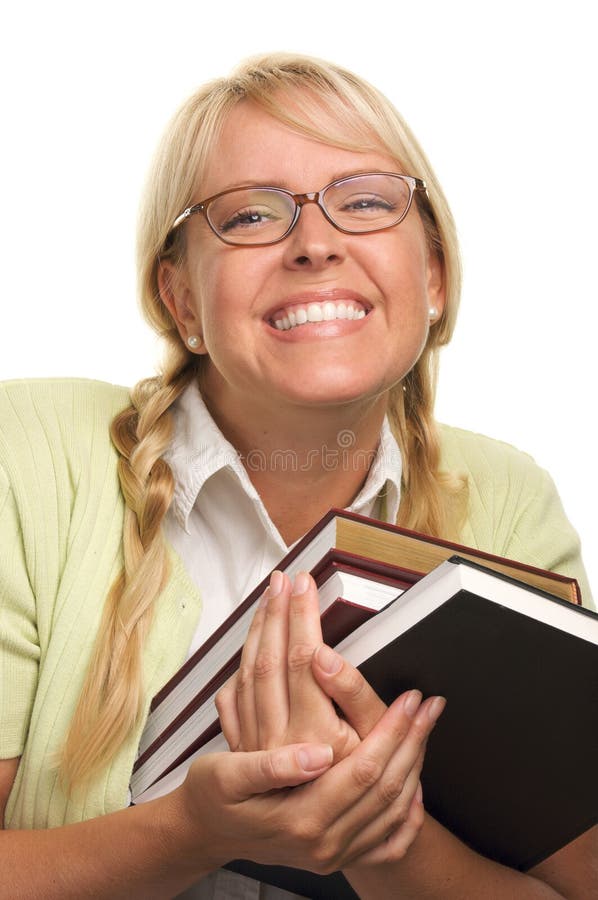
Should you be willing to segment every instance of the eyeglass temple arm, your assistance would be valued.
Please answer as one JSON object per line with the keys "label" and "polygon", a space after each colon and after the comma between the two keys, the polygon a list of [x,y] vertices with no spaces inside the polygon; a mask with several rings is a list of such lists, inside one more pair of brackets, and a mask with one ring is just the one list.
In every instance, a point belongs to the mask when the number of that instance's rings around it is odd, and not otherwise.
{"label": "eyeglass temple arm", "polygon": [[176,218],[170,230],[171,232],[192,215],[203,210],[205,205],[204,203],[199,203],[186,209]]}

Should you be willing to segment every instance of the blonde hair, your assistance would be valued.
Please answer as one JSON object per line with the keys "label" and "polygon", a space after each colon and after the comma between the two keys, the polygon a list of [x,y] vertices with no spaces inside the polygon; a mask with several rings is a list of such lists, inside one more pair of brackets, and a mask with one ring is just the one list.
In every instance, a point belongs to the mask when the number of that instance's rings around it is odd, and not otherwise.
{"label": "blonde hair", "polygon": [[430,248],[443,263],[446,303],[441,318],[431,328],[427,345],[413,369],[392,392],[389,417],[403,456],[403,492],[398,522],[408,527],[433,534],[456,536],[465,493],[462,481],[439,470],[440,445],[433,414],[438,350],[452,336],[459,299],[461,274],[456,231],[448,205],[429,163],[407,125],[387,99],[366,82],[338,66],[304,56],[278,54],[247,60],[228,78],[217,79],[198,90],[175,115],[158,149],[142,204],[138,232],[138,271],[142,309],[149,323],[165,341],[166,350],[161,374],[138,384],[131,393],[132,404],[113,421],[112,438],[120,454],[119,475],[126,506],[123,540],[124,568],[108,595],[92,659],[63,752],[62,771],[71,786],[86,780],[110,760],[136,726],[146,707],[142,681],[142,648],[151,622],[154,603],[168,578],[168,561],[161,526],[173,495],[173,475],[161,457],[171,437],[171,406],[198,372],[201,358],[187,350],[160,296],[157,277],[161,259],[184,260],[184,227],[170,236],[171,223],[182,210],[196,201],[210,154],[228,114],[240,101],[252,101],[289,127],[322,142],[358,151],[383,149],[407,173],[424,179],[428,186],[428,198],[418,192],[416,199]]}

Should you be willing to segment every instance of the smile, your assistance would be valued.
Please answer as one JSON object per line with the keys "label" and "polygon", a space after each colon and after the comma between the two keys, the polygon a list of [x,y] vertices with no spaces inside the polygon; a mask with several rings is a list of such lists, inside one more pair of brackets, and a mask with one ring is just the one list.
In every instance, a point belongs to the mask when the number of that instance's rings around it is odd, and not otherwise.
{"label": "smile", "polygon": [[279,330],[289,330],[306,324],[344,319],[352,320],[364,318],[369,311],[362,303],[352,299],[328,300],[321,303],[313,302],[281,308],[273,314],[269,323]]}

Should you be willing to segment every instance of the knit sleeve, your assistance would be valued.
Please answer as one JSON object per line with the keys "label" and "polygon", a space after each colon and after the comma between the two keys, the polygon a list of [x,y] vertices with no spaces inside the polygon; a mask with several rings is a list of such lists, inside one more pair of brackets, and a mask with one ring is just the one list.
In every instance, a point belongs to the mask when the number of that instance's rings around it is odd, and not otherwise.
{"label": "knit sleeve", "polygon": [[9,481],[4,471],[0,468],[0,758],[11,758],[21,755],[25,742],[37,684],[40,651],[36,623],[36,606],[27,569],[21,527],[14,497]]}
{"label": "knit sleeve", "polygon": [[547,472],[530,460],[526,466],[518,506],[504,555],[552,571],[576,578],[581,589],[584,606],[594,609],[595,607],[581,555],[581,549],[579,537],[567,518],[554,482]]}
{"label": "knit sleeve", "polygon": [[465,475],[468,483],[468,514],[463,530],[462,543],[523,563],[576,578],[581,589],[584,606],[595,609],[581,556],[579,537],[567,518],[552,477],[528,455],[506,443],[481,435],[443,425],[441,429],[444,468]]}

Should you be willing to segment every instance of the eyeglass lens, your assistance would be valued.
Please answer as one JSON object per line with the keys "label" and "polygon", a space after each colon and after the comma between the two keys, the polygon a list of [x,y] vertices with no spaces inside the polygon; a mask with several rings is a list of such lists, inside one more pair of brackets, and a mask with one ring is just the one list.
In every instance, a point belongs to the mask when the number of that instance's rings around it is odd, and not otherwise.
{"label": "eyeglass lens", "polygon": [[[373,174],[362,177],[353,177],[331,184],[320,196],[320,202],[330,219],[345,231],[359,233],[384,229],[400,221],[409,206],[411,191],[409,184],[401,178],[382,174]],[[269,188],[250,188],[231,192],[217,198],[209,204],[207,215],[212,227],[223,239],[232,243],[245,244],[273,242],[285,235],[291,226],[295,215],[296,204],[291,195],[280,190]]]}

